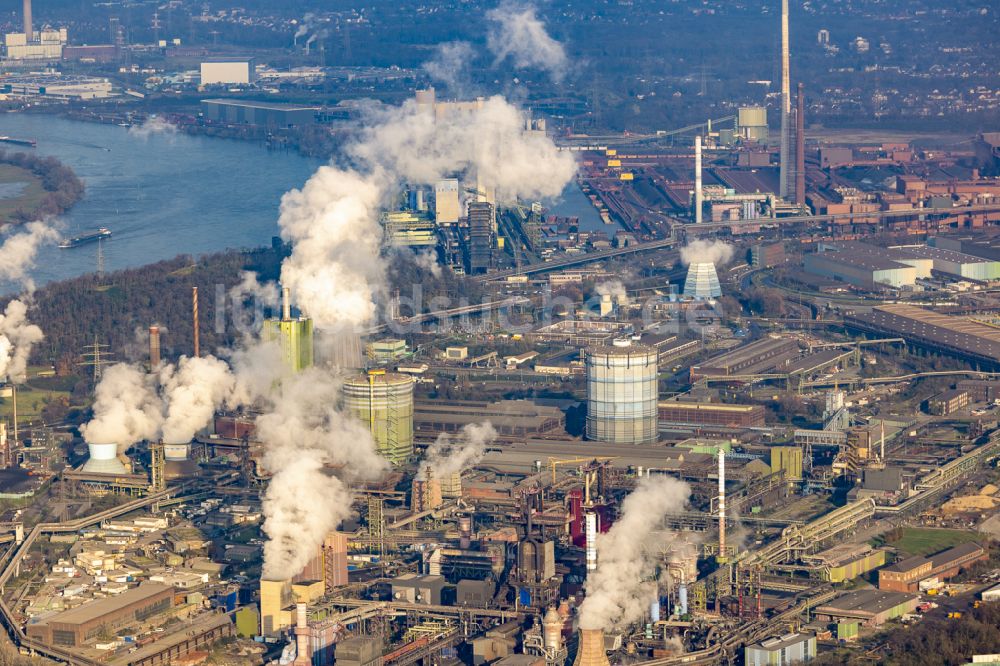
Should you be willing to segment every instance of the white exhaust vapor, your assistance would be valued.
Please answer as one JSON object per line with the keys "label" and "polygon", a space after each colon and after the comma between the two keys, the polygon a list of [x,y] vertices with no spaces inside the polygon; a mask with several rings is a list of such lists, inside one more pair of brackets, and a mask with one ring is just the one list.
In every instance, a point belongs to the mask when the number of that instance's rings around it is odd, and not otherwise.
{"label": "white exhaust vapor", "polygon": [[[582,630],[609,630],[623,627],[644,617],[656,592],[656,583],[648,578],[656,563],[663,543],[667,543],[675,535],[660,531],[662,521],[668,515],[683,510],[690,495],[690,488],[687,483],[665,476],[648,476],[641,479],[634,490],[622,503],[622,515],[612,526],[608,532],[597,537],[597,569],[587,575],[586,596],[580,607],[579,625]],[[662,536],[661,540],[653,539],[658,534]]]}
{"label": "white exhaust vapor", "polygon": [[162,403],[156,393],[155,376],[145,373],[136,366],[120,363],[106,368],[95,390],[94,415],[92,420],[80,428],[87,444],[99,444],[118,443],[120,453],[139,441],[155,439],[159,434],[163,420]]}
{"label": "white exhaust vapor", "polygon": [[691,242],[680,250],[681,262],[686,265],[694,263],[711,263],[717,265],[723,265],[729,262],[733,257],[734,251],[732,246],[720,241],[708,241],[699,239]]}
{"label": "white exhaust vapor", "polygon": [[495,57],[495,65],[509,58],[516,69],[536,68],[547,72],[554,82],[559,83],[565,77],[568,66],[568,58],[562,45],[548,34],[544,24],[538,17],[534,6],[514,1],[506,0],[496,8],[487,12],[487,18],[492,24],[487,36],[487,46]]}
{"label": "white exhaust vapor", "polygon": [[497,433],[491,423],[484,422],[479,424],[466,424],[455,437],[447,433],[442,433],[427,449],[419,471],[419,478],[424,478],[429,470],[431,477],[441,480],[463,471],[479,462],[485,454],[487,446],[496,440]]}
{"label": "white exhaust vapor", "polygon": [[182,357],[176,366],[166,365],[161,369],[159,376],[165,411],[161,434],[163,440],[168,443],[188,443],[196,433],[210,423],[215,412],[232,393],[235,385],[235,379],[227,364],[214,356],[193,357]]}
{"label": "white exhaust vapor", "polygon": [[0,379],[6,379],[19,384],[25,375],[32,347],[43,339],[44,335],[39,326],[29,323],[27,319],[27,306],[23,301],[15,299],[8,303],[4,312],[0,317]]}
{"label": "white exhaust vapor", "polygon": [[335,406],[340,386],[331,374],[318,368],[310,368],[285,380],[273,400],[272,408],[256,420],[258,438],[267,446],[263,459],[264,466],[273,475],[264,498],[264,530],[270,538],[265,545],[263,577],[267,579],[285,579],[298,574],[315,554],[326,535],[351,513],[351,484],[377,479],[389,469],[388,463],[377,454],[369,429],[358,421],[338,411]]}

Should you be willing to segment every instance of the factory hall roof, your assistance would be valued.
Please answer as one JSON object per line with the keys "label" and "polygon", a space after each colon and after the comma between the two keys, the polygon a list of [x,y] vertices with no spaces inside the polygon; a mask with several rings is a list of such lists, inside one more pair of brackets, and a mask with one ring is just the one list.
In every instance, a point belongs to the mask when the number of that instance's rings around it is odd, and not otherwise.
{"label": "factory hall roof", "polygon": [[911,601],[917,597],[911,594],[878,590],[862,590],[849,593],[817,608],[816,612],[836,615],[841,614],[857,616],[873,616],[883,613],[903,604]]}

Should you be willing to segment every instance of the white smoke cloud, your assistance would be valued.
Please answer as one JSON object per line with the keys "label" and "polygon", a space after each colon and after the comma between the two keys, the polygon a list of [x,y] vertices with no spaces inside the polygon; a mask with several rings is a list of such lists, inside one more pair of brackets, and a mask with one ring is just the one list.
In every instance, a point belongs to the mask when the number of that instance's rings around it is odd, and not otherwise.
{"label": "white smoke cloud", "polygon": [[556,197],[575,174],[576,164],[571,154],[559,152],[550,138],[524,132],[525,114],[498,96],[485,100],[478,110],[435,119],[434,115],[420,112],[413,101],[392,109],[373,113],[372,123],[348,151],[362,167],[358,170],[322,166],[300,190],[294,190],[283,196],[279,221],[283,238],[293,243],[292,255],[282,265],[281,283],[291,289],[294,299],[313,320],[318,329],[357,330],[371,324],[376,312],[375,300],[385,287],[385,263],[380,257],[382,231],[377,214],[401,181],[428,185],[459,170],[478,174],[480,180],[494,186],[500,199]]}
{"label": "white smoke cloud", "polygon": [[235,386],[235,378],[225,362],[213,356],[201,357],[182,357],[176,366],[166,365],[160,371],[159,376],[166,416],[163,422],[161,434],[163,440],[168,443],[188,443],[198,431],[210,423],[216,410],[230,397]]}
{"label": "white smoke cloud", "polygon": [[417,251],[412,253],[412,257],[415,264],[421,269],[430,273],[433,278],[440,278],[442,275],[442,268],[438,260],[436,253],[432,251]]}
{"label": "white smoke cloud", "polygon": [[627,290],[622,282],[618,280],[611,280],[595,284],[595,290],[598,295],[603,296],[608,295],[620,303],[624,304],[628,302]]}
{"label": "white smoke cloud", "polygon": [[644,617],[656,592],[656,582],[651,576],[658,560],[657,533],[664,541],[676,535],[658,531],[665,516],[683,510],[692,491],[687,483],[665,476],[648,476],[641,479],[633,492],[626,497],[622,504],[622,515],[607,533],[599,535],[597,542],[598,568],[588,576],[586,583],[586,596],[580,607],[579,625],[581,629],[609,630],[623,627]]}
{"label": "white smoke cloud", "polygon": [[21,383],[25,375],[32,347],[44,338],[42,330],[36,325],[29,323],[27,319],[27,306],[23,301],[15,299],[8,303],[4,312],[0,317],[0,379]]}
{"label": "white smoke cloud", "polygon": [[41,221],[34,221],[17,227],[10,224],[5,232],[5,237],[0,248],[0,280],[16,281],[22,283],[31,292],[35,285],[26,272],[35,265],[35,260],[39,247],[46,242],[54,242],[59,239],[59,234],[51,222]]}
{"label": "white smoke cloud", "polygon": [[494,55],[496,64],[509,58],[517,69],[535,68],[547,72],[554,82],[559,83],[565,77],[568,66],[568,59],[563,46],[549,35],[544,24],[537,16],[535,7],[512,0],[504,0],[500,5],[487,13],[487,18],[492,24],[487,36],[487,46]]}
{"label": "white smoke cloud", "polygon": [[447,433],[442,433],[428,448],[420,467],[420,477],[424,479],[429,471],[431,477],[441,480],[455,473],[459,473],[473,466],[483,458],[487,446],[496,440],[497,433],[491,423],[485,422],[478,424],[468,424],[454,437]]}
{"label": "white smoke cloud", "polygon": [[457,41],[440,44],[436,49],[434,56],[421,67],[435,81],[443,84],[453,96],[463,96],[471,87],[471,81],[469,71],[471,62],[475,60],[476,54],[474,49],[470,43],[463,41]]}
{"label": "white smoke cloud", "polygon": [[680,250],[681,262],[686,265],[693,263],[712,263],[717,266],[724,265],[732,259],[734,251],[732,246],[720,241],[708,241],[699,239],[691,242]]}
{"label": "white smoke cloud", "polygon": [[156,392],[156,377],[132,365],[120,363],[106,368],[95,390],[94,416],[90,422],[80,428],[86,442],[92,444],[117,443],[121,452],[139,441],[157,438],[163,421],[162,404]]}
{"label": "white smoke cloud", "polygon": [[338,523],[351,514],[351,484],[377,479],[388,470],[388,463],[377,453],[369,430],[357,420],[336,409],[340,385],[330,373],[318,368],[310,368],[285,380],[273,400],[273,408],[256,419],[257,436],[266,446],[263,462],[265,469],[273,474],[264,501],[265,522],[263,528],[269,538],[265,545],[263,577],[267,579],[285,579],[298,574],[316,553],[327,533],[337,527]]}
{"label": "white smoke cloud", "polygon": [[174,135],[178,130],[177,126],[159,116],[151,115],[140,125],[133,125],[129,127],[128,134],[144,140],[149,138],[154,135]]}

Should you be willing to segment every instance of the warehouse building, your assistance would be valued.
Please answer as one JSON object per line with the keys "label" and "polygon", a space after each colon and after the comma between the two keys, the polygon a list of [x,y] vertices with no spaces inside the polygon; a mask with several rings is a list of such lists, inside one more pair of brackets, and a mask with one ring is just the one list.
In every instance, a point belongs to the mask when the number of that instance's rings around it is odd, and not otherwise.
{"label": "warehouse building", "polygon": [[808,662],[816,657],[816,636],[812,634],[791,633],[786,635],[765,640],[759,644],[746,646],[744,663],[748,666],[784,666]]}
{"label": "warehouse building", "polygon": [[707,360],[703,365],[691,366],[690,377],[693,383],[701,378],[740,375],[765,372],[798,356],[799,352],[798,342],[794,338],[774,337],[767,337],[742,346],[734,350]]}
{"label": "warehouse building", "polygon": [[200,68],[201,76],[200,80],[202,85],[245,85],[255,82],[255,68],[252,59],[240,59],[238,60],[222,60],[202,62]]}
{"label": "warehouse building", "polygon": [[906,261],[910,259],[916,259],[930,261],[934,271],[971,280],[986,281],[1000,279],[1000,261],[991,260],[939,247],[930,247],[921,245],[887,248],[889,257],[898,261]]}
{"label": "warehouse building", "polygon": [[967,392],[971,402],[991,402],[1000,398],[1000,381],[982,380],[960,380],[956,385],[957,389]]}
{"label": "warehouse building", "polygon": [[489,421],[501,437],[532,437],[565,431],[565,414],[557,407],[537,404],[528,400],[504,400],[490,403],[473,401],[446,401],[416,402],[413,419],[415,432],[421,435],[435,435],[457,432],[467,425]]}
{"label": "warehouse building", "polygon": [[892,619],[914,612],[920,598],[916,595],[898,592],[885,591],[881,590],[862,590],[846,594],[815,609],[816,618],[826,622],[858,621],[867,626],[877,627]]}
{"label": "warehouse building", "polygon": [[298,127],[315,123],[322,107],[231,99],[206,99],[201,102],[203,115],[206,120],[222,123],[251,125],[274,128]]}
{"label": "warehouse building", "polygon": [[765,423],[765,409],[759,405],[739,405],[712,403],[666,401],[658,403],[658,415],[661,422],[682,424],[701,425],[716,425],[732,427],[763,427]]}
{"label": "warehouse building", "polygon": [[47,644],[79,647],[95,641],[105,633],[114,634],[127,627],[169,610],[173,604],[174,588],[154,583],[147,583],[131,589],[118,596],[91,601],[82,605],[44,618],[27,626],[27,634],[31,638]]}
{"label": "warehouse building", "polygon": [[968,407],[970,403],[970,397],[968,392],[957,388],[944,391],[928,399],[928,413],[936,415],[951,415]]}
{"label": "warehouse building", "polygon": [[911,557],[879,570],[879,589],[900,592],[912,592],[919,589],[919,581],[934,577],[945,580],[956,575],[962,570],[977,562],[987,558],[987,552],[978,544],[970,542],[949,549],[930,557],[916,556]]}
{"label": "warehouse building", "polygon": [[784,244],[780,242],[776,243],[764,244],[756,244],[751,247],[751,266],[758,268],[769,268],[783,264],[786,260],[786,254]]}
{"label": "warehouse building", "polygon": [[870,312],[844,316],[845,326],[850,329],[882,336],[904,338],[910,345],[953,356],[970,362],[978,369],[989,369],[1000,368],[1000,330],[967,318],[942,314],[920,307],[902,304],[892,304],[873,308]]}
{"label": "warehouse building", "polygon": [[804,258],[804,268],[808,273],[833,279],[864,288],[870,288],[876,285],[884,285],[897,288],[913,286],[918,276],[917,268],[884,256],[853,251],[829,250],[806,254]]}
{"label": "warehouse building", "polygon": [[843,543],[816,554],[803,556],[803,560],[820,568],[821,578],[827,582],[840,583],[851,580],[885,565],[888,552],[884,549],[875,549],[867,543],[859,544]]}

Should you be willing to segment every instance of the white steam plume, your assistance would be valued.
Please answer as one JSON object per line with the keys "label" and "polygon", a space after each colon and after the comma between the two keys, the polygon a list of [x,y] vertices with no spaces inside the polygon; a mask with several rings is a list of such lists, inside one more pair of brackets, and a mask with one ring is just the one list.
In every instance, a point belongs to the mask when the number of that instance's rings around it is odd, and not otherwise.
{"label": "white steam plume", "polygon": [[559,83],[565,76],[568,65],[568,58],[562,45],[548,34],[544,24],[537,16],[535,6],[511,0],[504,0],[500,5],[487,13],[487,18],[492,24],[487,36],[487,46],[495,57],[495,63],[499,63],[509,58],[517,69],[533,68],[546,71],[554,82]]}
{"label": "white steam plume", "polygon": [[198,431],[210,423],[215,412],[232,393],[235,385],[235,379],[226,362],[212,356],[200,357],[181,357],[177,366],[169,365],[163,367],[159,374],[166,414],[162,427],[162,439],[168,443],[188,443]]}
{"label": "white steam plume", "polygon": [[[635,489],[622,503],[622,515],[605,534],[599,535],[597,540],[598,568],[588,576],[586,583],[586,596],[580,607],[579,625],[581,629],[596,629],[607,630],[623,627],[643,617],[656,593],[656,583],[650,576],[656,563],[659,548],[652,538],[657,534],[665,516],[683,510],[690,495],[690,488],[687,483],[665,476],[648,476],[641,479]],[[671,533],[659,532],[665,540]]]}
{"label": "white steam plume", "polygon": [[462,96],[472,87],[469,72],[470,64],[476,57],[475,51],[470,43],[462,41],[439,44],[432,59],[424,63],[422,69],[435,81],[443,84],[453,96]]}
{"label": "white steam plume", "polygon": [[693,263],[712,263],[717,266],[726,264],[732,259],[734,251],[732,246],[720,241],[708,241],[699,239],[691,242],[680,250],[681,262],[686,265]]}
{"label": "white steam plume", "polygon": [[15,383],[21,383],[25,375],[32,347],[44,338],[42,330],[36,325],[29,323],[27,319],[27,306],[23,301],[15,299],[8,303],[4,312],[0,317],[0,379],[6,379]]}
{"label": "white steam plume", "polygon": [[496,439],[497,433],[491,423],[484,422],[479,424],[468,424],[453,438],[449,433],[443,433],[428,447],[420,468],[420,478],[425,477],[429,471],[430,476],[440,480],[471,467],[481,460],[485,453],[486,447]]}
{"label": "white steam plume", "polygon": [[322,166],[301,189],[292,191],[283,196],[279,221],[282,237],[293,243],[292,255],[283,263],[281,281],[319,329],[356,331],[370,324],[376,315],[375,298],[385,286],[385,263],[379,256],[383,233],[377,217],[380,207],[388,203],[388,193],[403,180],[415,184],[431,184],[458,170],[478,174],[479,180],[494,186],[500,199],[553,197],[561,193],[576,171],[574,157],[559,151],[548,137],[524,133],[525,117],[521,111],[498,96],[484,101],[481,108],[466,114],[454,114],[436,120],[432,114],[421,113],[414,102],[375,115],[373,125],[364,131],[359,142],[348,148],[363,170]]}
{"label": "white steam plume", "polygon": [[596,284],[595,289],[596,293],[601,296],[608,295],[617,300],[623,303],[628,301],[627,291],[623,283],[618,280],[611,280]]}
{"label": "white steam plume", "polygon": [[163,118],[155,115],[149,117],[140,125],[133,125],[129,127],[128,133],[133,136],[143,139],[147,139],[154,135],[171,135],[176,134],[177,130],[176,126]]}
{"label": "white steam plume", "polygon": [[335,406],[340,385],[329,373],[317,368],[310,368],[285,380],[274,400],[273,408],[256,419],[257,435],[266,446],[263,462],[265,468],[273,474],[264,501],[265,522],[263,528],[269,538],[265,545],[263,577],[267,579],[285,579],[298,574],[315,554],[326,535],[351,513],[351,484],[376,479],[387,471],[388,463],[377,453],[369,430],[359,421],[338,411]]}
{"label": "white steam plume", "polygon": [[35,260],[39,247],[44,243],[57,241],[60,235],[51,224],[44,221],[33,221],[19,227],[9,226],[5,233],[5,237],[0,248],[0,280],[19,281],[30,291],[34,289],[34,284],[26,272],[35,265]]}
{"label": "white steam plume", "polygon": [[158,435],[163,421],[162,404],[156,393],[155,376],[145,373],[136,366],[120,363],[105,369],[101,379],[95,390],[94,416],[90,422],[80,428],[86,442],[93,444],[117,443],[121,452],[140,440],[153,439]]}

